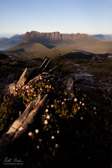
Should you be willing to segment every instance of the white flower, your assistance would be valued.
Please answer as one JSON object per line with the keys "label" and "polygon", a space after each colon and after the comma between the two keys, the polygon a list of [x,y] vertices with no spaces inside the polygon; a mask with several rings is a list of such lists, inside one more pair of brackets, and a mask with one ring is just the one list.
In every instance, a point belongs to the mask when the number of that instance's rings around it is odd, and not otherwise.
{"label": "white flower", "polygon": [[82,104],[81,100],[79,103],[80,104]]}
{"label": "white flower", "polygon": [[47,115],[46,119],[50,119],[50,117],[51,116]]}
{"label": "white flower", "polygon": [[30,90],[33,94],[34,90],[33,89]]}
{"label": "white flower", "polygon": [[48,120],[45,120],[44,123],[46,126],[48,124]]}
{"label": "white flower", "polygon": [[66,98],[63,100],[66,101]]}
{"label": "white flower", "polygon": [[51,108],[55,107],[53,106],[55,105],[51,104]]}
{"label": "white flower", "polygon": [[54,139],[56,138],[53,136],[51,136],[52,141]]}
{"label": "white flower", "polygon": [[40,80],[42,80],[42,77],[40,77]]}
{"label": "white flower", "polygon": [[36,97],[36,94],[32,95],[35,97]]}
{"label": "white flower", "polygon": [[19,131],[22,131],[23,129],[22,125],[19,129]]}
{"label": "white flower", "polygon": [[57,144],[55,144],[55,148],[58,148],[60,146]]}
{"label": "white flower", "polygon": [[74,98],[74,102],[77,102],[77,98]]}
{"label": "white flower", "polygon": [[32,132],[29,132],[28,135],[29,136],[31,137],[33,134]]}
{"label": "white flower", "polygon": [[82,102],[82,106],[85,106],[84,102],[83,104]]}
{"label": "white flower", "polygon": [[64,102],[61,103],[62,105],[66,103]]}
{"label": "white flower", "polygon": [[59,134],[59,130],[57,130],[57,134]]}
{"label": "white flower", "polygon": [[81,115],[80,120],[83,120],[83,117]]}
{"label": "white flower", "polygon": [[96,107],[93,107],[93,110],[96,110]]}
{"label": "white flower", "polygon": [[35,133],[37,133],[38,135],[39,131],[38,128],[37,130],[36,128]]}
{"label": "white flower", "polygon": [[78,107],[78,110],[80,110],[80,107]]}
{"label": "white flower", "polygon": [[95,116],[97,113],[98,112],[94,112]]}
{"label": "white flower", "polygon": [[26,89],[29,89],[29,86],[26,86]]}
{"label": "white flower", "polygon": [[49,110],[47,109],[45,110],[46,114]]}
{"label": "white flower", "polygon": [[40,148],[39,144],[37,147],[38,151]]}

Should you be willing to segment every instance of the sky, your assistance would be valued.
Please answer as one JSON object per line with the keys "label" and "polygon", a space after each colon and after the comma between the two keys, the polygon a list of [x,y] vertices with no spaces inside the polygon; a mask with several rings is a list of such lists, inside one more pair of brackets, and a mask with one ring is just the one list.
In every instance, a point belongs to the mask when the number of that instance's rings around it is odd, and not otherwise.
{"label": "sky", "polygon": [[6,37],[16,34],[23,34],[29,31],[49,32],[53,32],[58,31],[61,33],[77,33],[98,34],[112,34],[112,0],[0,0],[0,36],[8,36]]}

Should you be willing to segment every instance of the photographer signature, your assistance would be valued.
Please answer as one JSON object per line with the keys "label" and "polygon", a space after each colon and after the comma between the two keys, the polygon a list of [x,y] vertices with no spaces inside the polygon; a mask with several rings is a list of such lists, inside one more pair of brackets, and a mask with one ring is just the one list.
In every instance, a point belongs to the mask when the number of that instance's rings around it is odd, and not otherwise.
{"label": "photographer signature", "polygon": [[5,157],[5,160],[4,158],[3,164],[12,165],[23,165],[23,161],[22,160],[17,158],[18,157],[12,158]]}

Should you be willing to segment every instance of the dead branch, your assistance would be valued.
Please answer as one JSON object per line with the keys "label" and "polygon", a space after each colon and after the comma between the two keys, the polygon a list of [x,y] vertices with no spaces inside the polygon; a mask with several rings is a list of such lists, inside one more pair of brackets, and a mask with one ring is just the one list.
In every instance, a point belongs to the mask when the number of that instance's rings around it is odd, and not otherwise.
{"label": "dead branch", "polygon": [[25,68],[25,69],[19,79],[17,83],[17,86],[22,85],[24,84],[28,77],[29,77],[30,73],[28,68]]}
{"label": "dead branch", "polygon": [[0,141],[0,150],[6,146],[10,145],[12,143],[18,138],[19,138],[27,131],[28,125],[33,123],[35,119],[35,118],[43,109],[47,103],[46,104],[47,96],[49,95],[45,94],[44,96],[40,95],[33,101],[29,104],[21,116],[16,120],[15,120],[9,129],[3,136]]}

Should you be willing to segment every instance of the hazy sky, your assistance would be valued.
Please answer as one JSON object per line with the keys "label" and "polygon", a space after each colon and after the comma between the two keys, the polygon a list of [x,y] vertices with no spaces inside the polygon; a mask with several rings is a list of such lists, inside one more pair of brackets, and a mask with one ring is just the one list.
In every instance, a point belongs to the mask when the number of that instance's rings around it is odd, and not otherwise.
{"label": "hazy sky", "polygon": [[112,34],[112,0],[0,0],[0,35],[4,35],[21,34],[33,30],[43,32],[49,32],[58,31],[62,33],[76,33],[81,32],[79,33],[98,34],[96,33]]}

